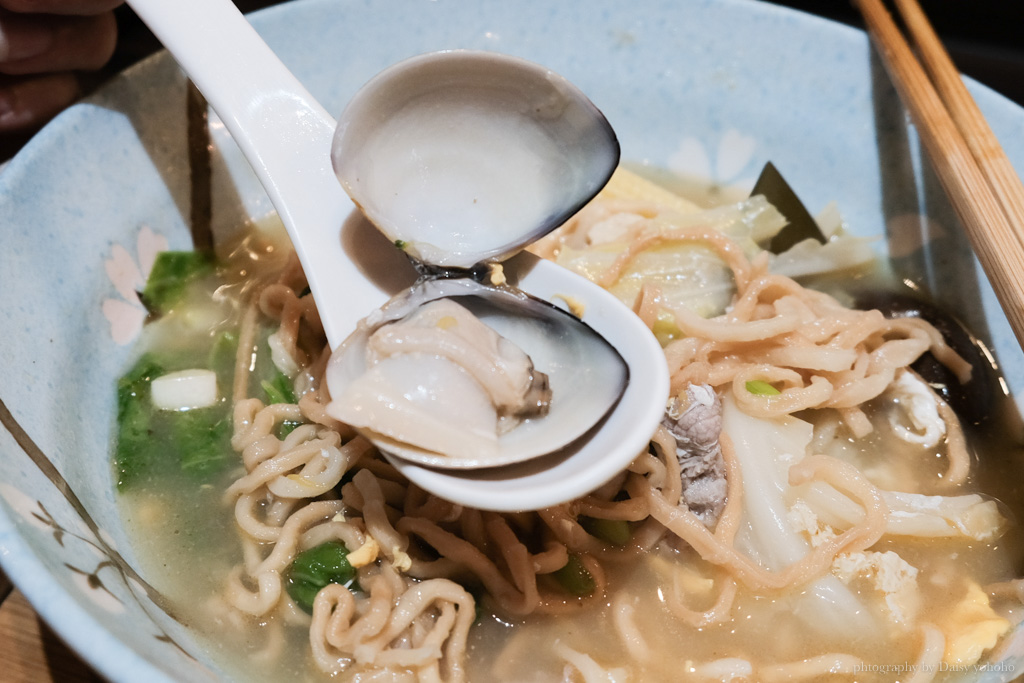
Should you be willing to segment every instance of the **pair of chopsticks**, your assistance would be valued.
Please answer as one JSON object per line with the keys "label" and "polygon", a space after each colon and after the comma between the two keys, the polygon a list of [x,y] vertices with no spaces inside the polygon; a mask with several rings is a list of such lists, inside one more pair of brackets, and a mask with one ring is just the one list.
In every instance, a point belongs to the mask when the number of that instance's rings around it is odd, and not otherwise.
{"label": "pair of chopsticks", "polygon": [[959,216],[976,254],[984,269],[1020,344],[1024,347],[1024,187],[916,0],[894,0],[907,31],[923,63],[923,67],[880,0],[854,0],[864,19],[870,36],[910,116],[937,175]]}

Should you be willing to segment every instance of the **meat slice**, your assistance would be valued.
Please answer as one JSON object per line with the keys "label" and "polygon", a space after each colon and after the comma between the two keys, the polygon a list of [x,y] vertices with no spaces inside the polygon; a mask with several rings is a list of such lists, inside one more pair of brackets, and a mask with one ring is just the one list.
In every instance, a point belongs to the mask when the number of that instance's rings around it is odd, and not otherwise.
{"label": "meat slice", "polygon": [[727,490],[724,462],[719,441],[722,425],[722,402],[711,386],[690,384],[682,396],[672,398],[667,405],[663,423],[676,440],[676,455],[681,468],[682,494],[680,502],[697,515],[706,526],[713,527],[726,504]]}

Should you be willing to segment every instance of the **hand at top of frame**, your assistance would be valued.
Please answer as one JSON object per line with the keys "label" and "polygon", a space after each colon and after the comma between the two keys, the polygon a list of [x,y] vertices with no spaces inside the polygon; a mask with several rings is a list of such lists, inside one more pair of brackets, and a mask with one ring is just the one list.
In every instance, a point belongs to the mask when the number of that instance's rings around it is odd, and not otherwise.
{"label": "hand at top of frame", "polygon": [[0,136],[31,130],[40,126],[74,101],[81,94],[77,73],[97,70],[107,63],[113,53],[117,37],[117,28],[113,11],[123,0],[0,0]]}

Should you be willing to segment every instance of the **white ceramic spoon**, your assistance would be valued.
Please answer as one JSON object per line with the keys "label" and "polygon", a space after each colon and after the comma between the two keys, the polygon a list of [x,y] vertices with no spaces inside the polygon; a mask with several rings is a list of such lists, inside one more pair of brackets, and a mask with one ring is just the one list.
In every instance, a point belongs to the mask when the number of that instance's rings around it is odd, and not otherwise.
{"label": "white ceramic spoon", "polygon": [[[356,208],[336,178],[330,157],[336,122],[284,66],[229,0],[128,0],[133,9],[174,56],[223,121],[263,185],[287,229],[305,271],[332,348],[339,345],[365,314],[383,304],[391,293],[361,271],[345,251],[340,235],[342,224]],[[603,289],[555,265],[524,253],[505,263],[511,280],[539,299],[551,300],[569,294],[584,306],[584,320],[618,350],[628,366],[629,383],[617,406],[583,438],[556,453],[514,466],[470,471],[451,471],[425,468],[392,457],[392,462],[409,479],[425,489],[450,500],[483,509],[506,511],[544,508],[589,493],[625,468],[645,447],[662,415],[670,385],[662,351],[651,333],[630,310]]]}

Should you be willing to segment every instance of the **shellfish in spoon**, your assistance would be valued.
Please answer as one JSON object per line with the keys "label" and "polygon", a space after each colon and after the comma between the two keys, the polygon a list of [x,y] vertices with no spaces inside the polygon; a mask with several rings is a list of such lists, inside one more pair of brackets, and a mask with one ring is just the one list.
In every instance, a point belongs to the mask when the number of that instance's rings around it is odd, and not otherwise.
{"label": "shellfish in spoon", "polygon": [[562,224],[604,186],[618,162],[619,145],[605,118],[576,87],[537,64],[502,55],[451,50],[418,56],[388,68],[362,87],[339,118],[332,154],[339,181],[367,217],[418,266],[422,280],[365,320],[333,355],[326,378],[333,398],[327,412],[356,428],[387,454],[426,466],[461,469],[503,466],[550,454],[583,436],[617,403],[628,381],[628,370],[620,355],[599,335],[573,315],[505,283],[493,284],[490,267]]}
{"label": "shellfish in spoon", "polygon": [[[287,229],[306,273],[332,348],[337,348],[365,315],[384,304],[394,293],[360,270],[358,254],[347,253],[339,232],[354,206],[335,176],[330,157],[336,123],[288,71],[228,0],[129,0],[133,8],[169,50],[207,98],[254,169]],[[423,488],[455,502],[491,510],[518,510],[545,507],[585,494],[620,472],[646,445],[661,416],[668,391],[668,375],[659,345],[639,319],[607,292],[558,266],[523,253],[502,264],[510,287],[496,297],[527,292],[573,329],[597,337],[594,347],[612,350],[575,364],[612,387],[610,406],[592,408],[580,436],[548,438],[545,453],[507,460],[508,464],[484,469],[444,470],[383,451],[403,474]],[[555,225],[595,194],[611,172],[605,149],[605,164],[596,171],[575,158],[555,167],[590,178],[589,190],[566,192],[554,211],[540,210],[541,220],[512,241],[501,237],[496,244],[457,262],[426,261],[417,266],[431,288],[461,281],[483,289],[473,295],[485,308],[492,304],[491,286],[481,274],[487,269],[471,265],[505,257]],[[556,97],[534,109],[544,118],[583,97],[554,74],[533,65],[555,86]],[[422,257],[435,247],[434,237],[392,238],[412,255]],[[552,302],[570,296],[583,310],[582,321],[556,309]],[[553,386],[551,405],[579,391],[589,391],[572,381],[563,391]],[[502,91],[508,75],[489,65],[492,89]],[[558,419],[536,421],[541,444],[546,425],[557,426]],[[377,201],[355,192],[368,215]],[[475,58],[503,59],[479,53],[461,53],[469,66]],[[358,130],[365,122],[351,117],[343,130]],[[536,349],[522,348],[528,356],[544,356]],[[441,253],[456,253],[460,250],[442,246]],[[435,103],[445,107],[446,97]]]}

